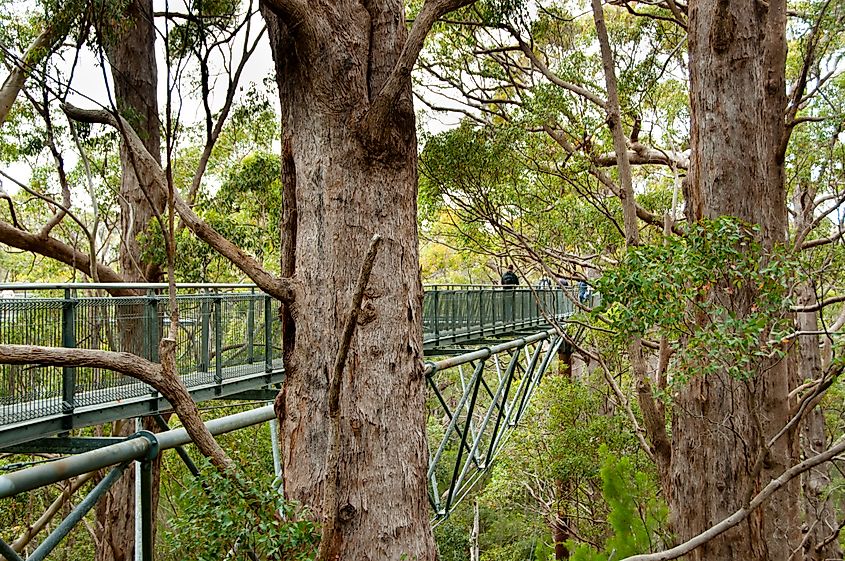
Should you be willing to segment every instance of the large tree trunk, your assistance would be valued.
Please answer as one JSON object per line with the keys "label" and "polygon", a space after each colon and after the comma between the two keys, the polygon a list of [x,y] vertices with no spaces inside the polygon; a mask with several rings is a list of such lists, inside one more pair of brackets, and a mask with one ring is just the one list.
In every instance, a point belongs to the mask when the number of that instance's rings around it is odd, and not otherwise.
{"label": "large tree trunk", "polygon": [[[105,47],[111,68],[118,111],[130,122],[151,154],[158,160],[160,153],[160,125],[157,97],[157,67],[155,57],[155,32],[151,0],[133,0],[127,7],[122,20],[104,25]],[[143,249],[137,237],[146,231],[157,214],[163,211],[166,200],[164,191],[150,192],[141,187],[153,182],[139,181],[135,163],[127,146],[122,141],[120,150],[122,170],[120,192],[121,242],[119,256],[120,269],[127,282],[159,282],[161,274],[159,265],[142,259]],[[97,525],[101,546],[97,553],[97,561],[125,561],[133,559],[135,542],[134,525],[134,466],[130,466],[97,506]],[[119,320],[121,350],[144,356],[143,304],[121,307]],[[130,420],[114,423],[113,436],[125,436],[135,432],[134,422]],[[153,469],[153,512],[157,505],[160,462],[156,459]],[[158,431],[157,426],[149,419],[144,419],[144,430]],[[158,348],[156,341],[148,349]]]}
{"label": "large tree trunk", "polygon": [[[690,220],[730,215],[760,226],[759,236],[766,249],[784,242],[787,228],[783,163],[785,92],[785,1],[773,0],[766,4],[725,0],[693,0],[689,6],[689,57],[691,77],[692,149],[687,205]],[[768,456],[762,457],[765,443],[785,425],[789,417],[789,359],[778,362],[760,361],[747,383],[720,373],[698,376],[678,390],[673,415],[670,507],[673,513],[673,525],[680,541],[685,541],[737,510],[757,491],[796,460],[797,435],[791,431],[777,441]],[[794,483],[749,516],[747,521],[692,552],[690,559],[711,561],[788,559],[800,541],[798,517],[799,488]],[[740,317],[751,311],[756,296],[754,286],[731,293],[728,286],[715,286],[708,297],[717,299]]]}
{"label": "large tree trunk", "polygon": [[[152,0],[134,0],[127,6],[123,21],[114,22],[112,31],[106,31],[106,51],[111,68],[118,111],[133,126],[151,155],[160,162],[160,124],[157,93],[158,77],[155,56],[155,31],[153,17]],[[128,282],[159,282],[161,273],[159,264],[142,260],[143,249],[137,237],[146,231],[154,217],[165,208],[166,194],[160,190],[151,192],[142,188],[142,184],[149,185],[153,182],[139,182],[130,152],[125,143],[121,141],[121,183],[119,200],[121,212],[121,241],[119,259],[121,272]]]}
{"label": "large tree trunk", "polygon": [[[333,508],[339,517],[338,532],[320,547],[326,558],[368,560],[435,559],[425,487],[427,464],[421,346],[421,287],[418,265],[416,206],[417,168],[415,126],[409,79],[389,116],[389,124],[380,131],[366,131],[362,117],[395,64],[407,35],[400,2],[308,2],[318,28],[310,28],[293,16],[262,7],[269,29],[280,91],[283,131],[283,176],[286,208],[284,274],[293,273],[303,286],[293,310],[284,310],[286,387],[277,400],[283,443],[286,496],[306,504],[318,518]],[[371,276],[341,384],[338,504],[324,504],[328,434],[327,387],[353,290],[370,239],[376,233],[384,238]],[[386,142],[372,140],[388,132]]]}

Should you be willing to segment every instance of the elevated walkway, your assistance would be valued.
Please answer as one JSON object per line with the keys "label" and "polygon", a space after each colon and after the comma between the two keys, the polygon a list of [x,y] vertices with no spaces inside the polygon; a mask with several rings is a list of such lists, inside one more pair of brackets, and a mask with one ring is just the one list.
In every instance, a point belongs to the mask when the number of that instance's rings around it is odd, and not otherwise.
{"label": "elevated walkway", "polygon": [[[423,338],[426,358],[425,375],[429,390],[429,446],[428,493],[434,525],[446,518],[490,468],[528,408],[533,392],[559,352],[569,350],[560,336],[561,323],[573,313],[575,293],[558,290],[507,289],[475,286],[436,286],[425,290]],[[79,474],[111,466],[112,470],[40,545],[30,558],[43,560],[86,514],[133,460],[138,463],[139,483],[137,533],[142,537],[136,545],[144,556],[151,556],[153,525],[151,459],[163,450],[175,447],[193,472],[197,472],[179,446],[190,441],[181,428],[154,435],[143,431],[125,439],[52,437],[67,430],[129,417],[154,414],[170,407],[153,389],[133,379],[99,369],[1,365],[0,370],[0,451],[47,451],[71,455],[0,476],[0,500]],[[271,400],[285,377],[280,357],[281,334],[272,299],[247,285],[182,285],[178,296],[181,320],[177,345],[177,367],[195,401],[233,397],[264,402]],[[168,327],[161,285],[144,285],[145,297],[115,298],[87,294],[101,285],[16,286],[0,286],[0,343],[130,350],[154,361],[160,333]],[[273,406],[266,405],[205,423],[214,434],[274,420]],[[0,537],[0,554],[11,560],[22,561],[21,557]],[[277,481],[281,481],[281,466],[275,465]],[[276,457],[279,444],[272,439]]]}
{"label": "elevated walkway", "polygon": [[[180,325],[177,343],[177,367],[195,401],[263,395],[255,390],[277,387],[284,379],[281,357],[281,334],[276,307],[270,297],[247,285],[179,284]],[[125,285],[147,294],[135,297],[100,297],[104,284],[72,284],[64,285],[0,285],[0,344],[25,344],[134,352],[157,361],[157,342],[169,326],[166,316],[166,284]],[[146,384],[113,372],[92,368],[61,368],[32,365],[18,366],[0,365],[0,449],[78,428],[166,410],[170,404]],[[426,358],[466,352],[466,346],[492,344],[547,330],[553,322],[566,319],[573,311],[574,293],[555,290],[452,285],[427,287],[423,304],[423,339]]]}

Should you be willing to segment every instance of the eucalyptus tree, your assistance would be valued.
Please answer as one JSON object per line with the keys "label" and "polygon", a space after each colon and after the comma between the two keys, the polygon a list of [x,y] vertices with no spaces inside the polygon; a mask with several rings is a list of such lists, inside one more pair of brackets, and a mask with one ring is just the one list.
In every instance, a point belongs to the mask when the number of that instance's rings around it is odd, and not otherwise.
{"label": "eucalyptus tree", "polygon": [[[142,246],[154,220],[164,232],[163,216],[167,194],[166,184],[150,186],[121,135],[118,186],[111,186],[105,163],[108,153],[102,153],[102,176],[95,179],[84,131],[88,128],[69,125],[84,171],[75,175],[65,169],[61,138],[56,107],[81,87],[75,75],[81,51],[87,47],[111,73],[111,83],[106,80],[107,102],[113,111],[126,117],[150,156],[160,162],[162,129],[167,133],[167,154],[171,155],[174,141],[169,102],[166,120],[160,117],[155,42],[157,33],[152,2],[143,0],[117,3],[93,2],[43,3],[44,17],[48,22],[28,54],[17,60],[9,49],[5,54],[11,69],[4,87],[4,100],[24,99],[11,111],[19,130],[43,136],[55,162],[51,176],[58,179],[62,201],[54,201],[49,193],[40,193],[38,185],[17,184],[31,195],[47,203],[53,213],[35,234],[17,220],[12,198],[8,197],[12,223],[0,223],[3,243],[64,262],[99,281],[161,281],[163,260]],[[248,6],[241,13],[232,6],[213,6],[212,10],[225,10],[224,14],[180,14],[189,20],[211,18],[203,38],[214,37],[215,45],[192,50],[204,61],[202,68],[208,70],[208,51],[235,38],[239,31],[246,27],[240,61],[234,54],[237,48],[222,54],[229,66],[223,108],[214,118],[208,102],[204,105],[208,127],[200,162],[195,168],[193,184],[197,184],[231,106],[240,76],[261,32],[250,37],[250,22],[256,11]],[[129,471],[98,506],[97,559],[117,559],[133,555],[133,482]],[[114,268],[106,261],[110,248],[97,245],[102,221],[98,190],[119,206],[116,251],[119,257]],[[140,317],[124,306],[120,320],[121,348],[141,356],[143,334],[133,318]],[[67,243],[57,235],[72,218],[89,242],[84,250]],[[92,213],[85,211],[84,219],[93,216],[91,225],[80,219],[79,189],[70,183],[75,179],[88,184]],[[50,56],[64,35],[74,38],[74,45],[66,48],[74,62],[68,67]],[[131,422],[118,422],[112,432],[123,435],[134,430]],[[166,61],[179,69],[185,64],[186,54],[178,53]],[[187,396],[177,384],[172,402],[179,410],[178,400]],[[39,130],[36,119],[26,123],[26,117],[40,117],[44,125]],[[210,76],[202,74],[206,95]],[[127,289],[116,289],[114,294],[131,294]],[[111,241],[107,234],[98,241],[107,244]],[[26,15],[39,12],[35,5]],[[188,43],[183,32],[180,45]],[[195,416],[195,409],[183,413]],[[23,87],[28,77],[31,86]]]}
{"label": "eucalyptus tree", "polygon": [[[629,251],[643,261],[629,279],[613,277],[620,286],[630,281],[631,292],[616,293],[613,282],[602,285],[617,305],[633,305],[646,269],[657,266],[635,247],[651,237],[659,246],[696,229],[701,220],[732,216],[749,225],[750,234],[719,242],[740,247],[733,260],[751,259],[740,287],[730,285],[722,276],[730,261],[691,262],[692,267],[710,267],[707,279],[698,279],[701,294],[684,300],[681,287],[656,274],[651,281],[660,301],[677,298],[691,310],[715,305],[670,338],[663,329],[623,330],[632,339],[655,336],[652,368],[638,357],[649,351],[636,343],[628,351],[648,439],[643,445],[659,467],[678,538],[686,543],[670,555],[688,554],[701,559],[817,557],[835,555],[839,523],[820,490],[826,476],[815,471],[804,478],[809,499],[802,503],[798,484],[774,484],[783,473],[793,478],[810,468],[799,463],[799,427],[805,427],[804,455],[811,457],[825,447],[818,413],[810,414],[841,369],[834,361],[823,362],[818,353],[836,345],[828,330],[814,326],[838,320],[839,287],[818,268],[797,271],[799,261],[836,264],[842,221],[832,216],[842,207],[839,165],[821,162],[838,144],[840,110],[837,61],[841,59],[841,8],[828,3],[796,5],[788,36],[786,3],[770,3],[760,9],[706,0],[684,3],[671,0],[646,5],[626,1],[620,9],[594,7],[596,36],[591,22],[578,15],[583,5],[539,2],[534,8],[503,15],[470,8],[443,35],[424,65],[439,92],[461,92],[464,115],[479,127],[516,126],[545,135],[561,149],[556,161],[571,173],[579,173],[600,192],[618,197],[623,211],[615,216]],[[693,377],[682,360],[699,336],[721,330],[757,334],[759,349],[744,349],[741,374],[723,361],[735,340],[710,341],[711,354],[698,355]],[[778,272],[789,287],[765,319],[758,316],[773,294],[749,281],[755,270]],[[819,122],[813,157],[791,149],[792,132]],[[663,207],[649,210],[642,186],[664,184]],[[671,433],[664,422],[662,403],[655,401],[653,387],[670,391]],[[781,328],[781,320],[791,327],[781,349],[766,339]],[[796,261],[783,261],[777,256],[786,249],[803,255]],[[743,520],[752,521],[726,530],[720,522]],[[803,539],[799,532],[802,522],[812,529]],[[825,177],[814,190],[810,177]],[[688,225],[678,224],[682,205]],[[751,503],[757,509],[750,515],[742,507]],[[819,333],[829,341],[820,349]]]}

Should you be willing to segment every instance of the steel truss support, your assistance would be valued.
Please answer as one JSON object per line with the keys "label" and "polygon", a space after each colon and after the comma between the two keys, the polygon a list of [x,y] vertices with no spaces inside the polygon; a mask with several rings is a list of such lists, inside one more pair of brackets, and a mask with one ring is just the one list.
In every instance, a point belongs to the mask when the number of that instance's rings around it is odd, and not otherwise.
{"label": "steel truss support", "polygon": [[[76,524],[80,522],[97,502],[120,477],[130,462],[125,462],[112,469],[70,513],[45,539],[27,558],[27,561],[43,561],[70,532]],[[4,550],[3,554],[9,559],[19,560],[20,558],[16,553],[14,557],[9,557],[8,552]]]}
{"label": "steel truss support", "polygon": [[[445,519],[479,479],[487,472],[509,436],[526,412],[530,399],[540,380],[556,355],[562,341],[555,331],[549,330],[519,339],[427,364],[426,377],[435,399],[437,414],[442,414],[445,425],[443,437],[437,449],[432,453],[428,472],[429,498],[437,520]],[[471,365],[474,369],[467,380],[464,375],[462,365]],[[507,357],[507,367],[502,371],[500,357]]]}
{"label": "steel truss support", "polygon": [[[434,395],[435,407],[442,413],[445,425],[443,437],[431,460],[428,472],[429,498],[437,519],[443,520],[487,472],[513,430],[525,414],[532,394],[562,345],[562,340],[554,329],[426,364],[425,375]],[[191,442],[184,429],[175,429],[156,434],[143,431],[126,440],[55,461],[0,476],[0,499],[8,497],[75,476],[107,467],[117,465],[91,492],[28,559],[41,561],[91,508],[131,461],[140,460],[141,535],[139,547],[144,561],[152,561],[151,462],[161,450],[180,447]],[[276,419],[272,404],[252,410],[210,421],[206,425],[215,435]],[[10,560],[21,561],[8,544],[0,540],[0,553]],[[464,365],[472,366],[472,374],[460,382],[455,371]],[[271,433],[279,430],[271,424]]]}
{"label": "steel truss support", "polygon": [[[122,474],[132,460],[140,460],[141,543],[136,545],[140,550],[143,561],[153,561],[152,461],[163,450],[179,447],[191,441],[184,429],[175,429],[157,434],[142,431],[121,442],[0,476],[0,499],[9,497],[69,478],[117,464],[109,473],[58,526],[27,559],[27,561],[42,561],[87,513]],[[212,434],[217,435],[265,422],[275,418],[272,404],[263,407],[217,419],[205,423]],[[20,556],[0,538],[0,554],[12,561],[22,561]]]}

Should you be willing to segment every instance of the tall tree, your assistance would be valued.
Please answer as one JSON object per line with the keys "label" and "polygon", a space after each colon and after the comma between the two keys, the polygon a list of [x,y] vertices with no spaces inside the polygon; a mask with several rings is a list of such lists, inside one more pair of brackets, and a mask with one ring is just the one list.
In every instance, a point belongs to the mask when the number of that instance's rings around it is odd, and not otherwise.
{"label": "tall tree", "polygon": [[[276,403],[282,430],[286,494],[314,509],[325,521],[320,559],[435,559],[435,551],[425,496],[426,452],[420,321],[422,292],[419,275],[416,210],[417,150],[410,73],[428,31],[439,16],[470,1],[438,0],[426,2],[408,33],[402,1],[312,2],[269,0],[262,3],[275,60],[282,112],[282,157],[284,196],[282,275],[296,278],[300,285],[294,305],[283,307],[286,384]],[[327,470],[329,410],[327,394],[342,327],[368,239],[376,233],[384,237],[342,379],[340,399],[340,456],[336,466]]]}
{"label": "tall tree", "polygon": [[[140,136],[150,154],[159,160],[161,148],[161,124],[158,105],[158,73],[155,48],[156,29],[154,24],[152,0],[130,0],[122,10],[104,10],[98,25],[103,47],[107,56],[114,86],[114,98],[117,111],[129,121]],[[146,182],[137,176],[144,171],[135,162],[125,142],[120,143],[121,176],[118,197],[120,209],[120,224],[119,269],[127,282],[161,282],[161,263],[147,259],[140,237],[148,232],[152,222],[163,213],[166,201],[165,190],[149,189]],[[97,561],[123,561],[133,558],[135,543],[135,473],[132,465],[96,506],[98,541]],[[123,306],[119,318],[122,349],[143,357],[145,335],[137,306]],[[124,436],[136,431],[134,419],[114,422],[114,434]],[[144,429],[154,431],[159,430],[152,419],[145,419]],[[156,491],[161,465],[157,460],[154,473]],[[153,501],[157,503],[158,495],[155,491]]]}
{"label": "tall tree", "polygon": [[[269,274],[258,262],[204,223],[178,195],[174,204],[188,228],[228,258],[263,289],[283,302],[285,385],[276,402],[283,432],[286,492],[324,518],[321,559],[435,558],[425,491],[426,456],[421,334],[421,289],[418,266],[416,219],[416,134],[409,76],[428,32],[441,15],[472,2],[468,0],[430,0],[423,5],[410,31],[406,30],[403,6],[398,2],[304,2],[293,0],[262,3],[276,65],[282,111],[283,246],[280,279]],[[104,111],[83,111],[66,105],[66,111],[76,119],[109,124],[119,130],[152,184],[167,185],[165,173],[127,120]],[[357,331],[349,344],[340,344],[351,309],[352,293],[369,239],[380,234],[384,240],[357,319]],[[328,462],[326,426],[332,426],[332,448],[339,454]]]}
{"label": "tall tree", "polygon": [[[695,0],[689,5],[689,52],[691,112],[691,154],[686,201],[689,221],[730,215],[759,227],[758,237],[766,250],[786,243],[787,219],[784,171],[786,91],[786,1],[774,0],[765,7],[722,0]],[[686,541],[731,514],[771,479],[777,477],[797,459],[796,432],[790,429],[770,446],[768,442],[786,426],[790,416],[790,361],[777,358],[756,361],[746,380],[739,380],[722,371],[696,377],[678,389],[672,424],[671,507],[679,539]],[[724,560],[740,558],[751,560],[787,559],[800,542],[798,488],[794,483],[754,513],[746,524],[734,528],[691,553],[691,559]],[[757,287],[716,285],[706,297],[717,300],[740,319],[754,310]]]}

